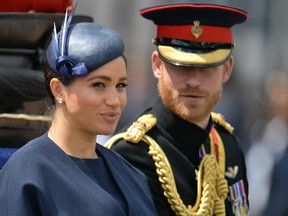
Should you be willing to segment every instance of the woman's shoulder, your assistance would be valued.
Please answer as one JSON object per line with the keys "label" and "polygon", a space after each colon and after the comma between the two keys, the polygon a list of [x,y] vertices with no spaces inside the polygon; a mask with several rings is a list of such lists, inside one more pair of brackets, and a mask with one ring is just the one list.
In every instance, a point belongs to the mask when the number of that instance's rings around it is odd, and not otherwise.
{"label": "woman's shoulder", "polygon": [[29,167],[29,169],[36,168],[36,161],[44,161],[44,156],[50,154],[51,152],[49,149],[49,145],[45,145],[50,141],[46,134],[43,135],[34,139],[30,141],[26,144],[13,153],[2,169],[1,171],[6,169],[15,170],[17,169],[17,172],[20,172],[23,168],[23,171],[26,171],[25,167]]}
{"label": "woman's shoulder", "polygon": [[35,138],[31,140],[23,146],[16,151],[11,157],[17,157],[30,155],[35,153],[37,155],[48,147],[46,144],[50,142],[51,142],[47,136],[47,134],[42,134],[44,135]]}

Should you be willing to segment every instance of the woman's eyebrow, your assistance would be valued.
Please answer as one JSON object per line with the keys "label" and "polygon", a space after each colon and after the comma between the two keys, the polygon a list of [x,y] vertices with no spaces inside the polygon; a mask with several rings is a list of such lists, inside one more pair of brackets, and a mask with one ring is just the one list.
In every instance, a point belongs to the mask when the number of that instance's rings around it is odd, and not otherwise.
{"label": "woman's eyebrow", "polygon": [[[87,80],[87,81],[91,81],[95,79],[101,79],[109,81],[113,80],[110,78],[112,77],[101,75],[96,75],[98,76],[94,76],[88,79]],[[127,76],[126,76],[119,78],[119,81],[124,81],[128,79]]]}
{"label": "woman's eyebrow", "polygon": [[107,76],[101,75],[97,75],[92,77],[86,80],[89,81],[96,79],[101,79],[109,81],[111,80],[111,78]]}

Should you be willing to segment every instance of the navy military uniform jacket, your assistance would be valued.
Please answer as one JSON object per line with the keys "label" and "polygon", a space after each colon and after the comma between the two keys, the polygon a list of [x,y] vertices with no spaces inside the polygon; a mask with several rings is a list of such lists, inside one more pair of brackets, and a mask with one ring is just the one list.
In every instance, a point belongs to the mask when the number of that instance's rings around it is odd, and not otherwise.
{"label": "navy military uniform jacket", "polygon": [[[98,185],[77,166],[70,157],[66,154],[44,134],[44,135],[33,140],[18,150],[11,157],[0,172],[0,208],[1,216],[87,216],[106,216],[125,215],[124,211],[111,195],[106,192]],[[127,202],[129,216],[139,216],[156,215],[156,211],[153,202],[151,194],[145,176],[128,163],[118,154],[97,144],[97,151],[99,151]]]}
{"label": "navy military uniform jacket", "polygon": [[[145,110],[140,116],[146,113],[153,114],[157,119],[157,124],[146,133],[154,139],[164,151],[169,161],[172,168],[178,192],[185,205],[194,205],[197,195],[197,184],[195,172],[199,165],[201,160],[199,156],[199,150],[203,142],[208,153],[210,151],[209,142],[209,133],[212,126],[212,120],[210,120],[209,126],[204,130],[195,125],[183,120],[165,108],[160,100],[156,105]],[[160,185],[155,169],[154,161],[148,153],[148,145],[142,141],[137,144],[127,142],[122,139],[112,146],[112,149],[119,153],[133,165],[144,173],[147,177],[159,216],[171,216],[176,214],[171,209]],[[246,167],[243,153],[236,138],[219,125],[214,125],[223,140],[226,156],[226,169],[229,167],[237,167],[237,173],[235,177],[231,178],[225,176],[228,182],[228,185],[231,190],[241,182],[245,193],[245,198],[248,206],[248,184],[246,174]],[[232,207],[232,202],[235,197],[231,197],[229,192],[228,197],[225,201],[226,216],[235,215],[235,212]]]}

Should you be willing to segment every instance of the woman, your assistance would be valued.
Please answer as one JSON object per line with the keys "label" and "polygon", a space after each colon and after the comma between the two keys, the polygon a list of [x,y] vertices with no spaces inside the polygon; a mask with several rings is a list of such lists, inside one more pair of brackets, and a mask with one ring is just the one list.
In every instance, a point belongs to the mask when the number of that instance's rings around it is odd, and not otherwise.
{"label": "woman", "polygon": [[45,82],[54,110],[51,125],[47,133],[31,141],[15,153],[4,166],[0,173],[0,208],[1,216],[28,216],[83,215],[87,216],[132,215],[156,215],[150,192],[144,175],[133,167],[117,154],[96,143],[97,135],[102,134],[107,135],[113,133],[126,103],[127,70],[124,55],[124,44],[118,33],[109,28],[93,23],[80,23],[70,26],[73,11],[68,20],[66,17],[60,33],[53,32],[52,39],[46,51],[47,67],[45,74]]}

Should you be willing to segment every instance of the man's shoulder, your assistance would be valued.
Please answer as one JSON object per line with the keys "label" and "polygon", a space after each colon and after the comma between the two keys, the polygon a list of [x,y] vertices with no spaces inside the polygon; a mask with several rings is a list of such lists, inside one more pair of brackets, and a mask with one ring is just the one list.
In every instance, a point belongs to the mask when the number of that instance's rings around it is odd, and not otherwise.
{"label": "man's shoulder", "polygon": [[105,146],[109,148],[109,144],[112,143],[117,142],[121,142],[122,139],[126,142],[135,143],[139,143],[143,138],[147,132],[151,129],[157,124],[157,120],[155,116],[151,114],[143,114],[126,128],[117,134],[116,134],[106,142]]}
{"label": "man's shoulder", "polygon": [[212,112],[211,115],[213,123],[217,128],[220,128],[227,133],[231,134],[232,135],[234,130],[233,126],[225,120],[224,114],[223,116],[221,113]]}
{"label": "man's shoulder", "polygon": [[231,146],[231,148],[235,148],[235,146],[238,150],[238,147],[240,144],[239,138],[237,136],[234,132],[234,128],[231,124],[226,121],[224,115],[217,113],[212,112],[211,114],[214,127],[219,134],[225,146],[227,147],[227,145]]}

